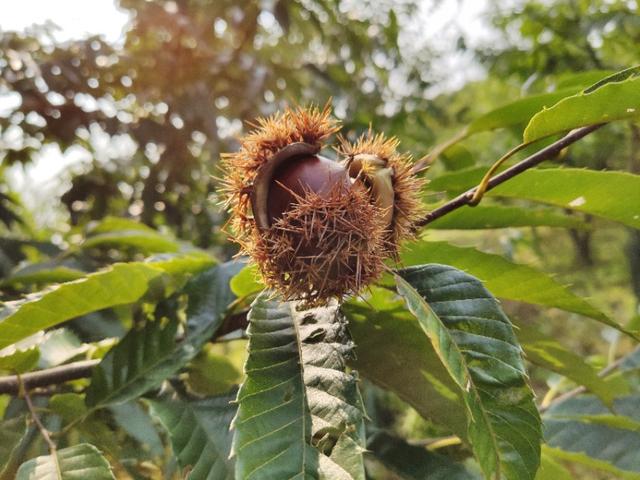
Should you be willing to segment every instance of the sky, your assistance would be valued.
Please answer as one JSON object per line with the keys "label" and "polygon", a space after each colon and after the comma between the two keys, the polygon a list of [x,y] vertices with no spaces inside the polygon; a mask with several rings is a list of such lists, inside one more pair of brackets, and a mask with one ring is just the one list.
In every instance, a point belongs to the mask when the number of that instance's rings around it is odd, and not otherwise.
{"label": "sky", "polygon": [[[113,0],[16,0],[11,2],[11,7],[3,9],[0,19],[0,31],[18,31],[27,30],[34,25],[53,23],[56,27],[53,34],[57,41],[85,38],[97,34],[102,35],[108,41],[116,43],[123,38],[123,33],[130,16],[124,11],[117,8]],[[35,223],[40,226],[57,223],[56,218],[61,210],[50,203],[50,198],[58,198],[70,185],[71,170],[82,169],[83,164],[89,163],[91,159],[87,152],[79,148],[70,148],[63,154],[56,145],[47,145],[32,162],[25,167],[17,165],[6,172],[7,179],[11,188],[19,194],[23,203],[33,213]],[[0,111],[3,103],[0,98]]]}
{"label": "sky", "polygon": [[11,2],[11,7],[5,7],[0,18],[0,30],[23,30],[35,24],[43,24],[50,21],[57,25],[59,29],[56,33],[56,39],[61,41],[76,38],[81,38],[96,34],[103,34],[107,40],[115,42],[121,38],[123,29],[129,18],[128,13],[115,7],[114,0],[16,0]]}
{"label": "sky", "polygon": [[[33,26],[48,23],[55,25],[54,35],[56,42],[84,38],[93,35],[101,35],[108,41],[117,43],[123,39],[129,17],[126,11],[118,9],[113,0],[15,0],[6,2],[12,7],[5,7],[0,18],[0,31],[18,31],[27,30]],[[62,153],[55,144],[44,148],[33,161],[23,169],[19,164],[7,172],[7,179],[12,189],[20,195],[25,206],[34,213],[36,225],[53,223],[51,202],[47,199],[58,198],[70,185],[71,170],[82,169],[91,159],[85,149],[72,148]],[[486,10],[489,0],[444,0],[434,9],[428,7],[433,3],[425,0],[424,6],[415,24],[407,27],[409,35],[419,35],[436,47],[446,49],[449,44],[453,47],[461,29],[464,33],[470,46],[486,37],[487,32],[482,20],[482,15]],[[444,57],[443,63],[435,66],[450,72],[448,88],[457,88],[470,79],[480,77],[482,73],[473,67],[470,57],[456,53]],[[11,99],[2,96],[0,91],[0,110],[7,107]]]}

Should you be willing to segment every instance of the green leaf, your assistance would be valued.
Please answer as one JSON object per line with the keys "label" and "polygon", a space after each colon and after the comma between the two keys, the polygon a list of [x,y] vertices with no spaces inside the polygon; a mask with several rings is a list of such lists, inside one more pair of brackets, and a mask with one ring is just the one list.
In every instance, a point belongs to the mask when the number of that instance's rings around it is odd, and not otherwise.
{"label": "green leaf", "polygon": [[174,317],[165,324],[159,319],[152,321],[147,321],[142,329],[133,328],[118,344],[107,353],[98,366],[94,369],[90,384],[87,390],[86,402],[88,406],[98,408],[108,405],[122,403],[139,396],[158,385],[167,378],[179,370],[182,364],[175,364],[170,361],[173,357],[178,320]]}
{"label": "green leaf", "polygon": [[0,479],[4,479],[11,468],[15,469],[18,466],[13,462],[16,462],[15,454],[27,433],[27,425],[24,416],[14,418],[0,421]]}
{"label": "green leaf", "polygon": [[[242,382],[243,376],[240,369],[236,367],[228,355],[219,353],[214,351],[213,345],[206,345],[188,366],[188,376],[186,381],[190,389],[194,391],[199,395],[207,395],[207,396],[224,394]],[[246,345],[242,345],[241,348],[246,349]]]}
{"label": "green leaf", "polygon": [[519,321],[516,333],[526,354],[526,358],[534,364],[541,366],[566,377],[583,386],[596,395],[607,405],[612,405],[615,397],[629,393],[629,387],[626,381],[620,377],[615,377],[611,379],[605,379],[598,376],[596,369],[584,361],[582,357],[566,349],[555,340],[541,333],[537,327]]}
{"label": "green leaf", "polygon": [[434,178],[430,179],[428,186],[429,192],[446,192],[451,196],[459,194],[477,185],[486,173],[489,168],[484,166],[476,166],[442,174]]}
{"label": "green leaf", "polygon": [[459,170],[473,166],[475,163],[474,157],[471,151],[459,144],[454,144],[441,153],[440,160],[447,170]]}
{"label": "green leaf", "polygon": [[123,454],[120,444],[114,435],[112,430],[105,422],[102,418],[87,409],[84,395],[76,393],[63,393],[54,395],[50,398],[48,407],[50,411],[60,416],[67,426],[73,424],[73,429],[75,433],[80,435],[81,440],[93,444],[105,452],[117,458]]}
{"label": "green leaf", "polygon": [[367,445],[368,449],[378,461],[395,474],[394,478],[401,480],[445,479],[450,480],[476,480],[481,477],[472,473],[462,465],[445,456],[430,452],[423,447],[412,446],[405,441],[381,431],[371,436]]}
{"label": "green leaf", "polygon": [[33,264],[16,271],[0,283],[1,286],[6,287],[20,285],[36,285],[67,282],[79,279],[85,276],[87,273],[77,269],[62,265],[57,265],[49,262],[40,264]]}
{"label": "green leaf", "polygon": [[480,205],[473,208],[462,208],[454,211],[436,220],[428,226],[432,229],[489,229],[515,227],[543,226],[569,228],[586,228],[585,222],[581,218],[560,214],[556,210],[545,208],[531,208],[493,205]]}
{"label": "green leaf", "polygon": [[136,302],[147,292],[153,281],[158,279],[166,272],[172,275],[182,275],[201,270],[204,265],[210,264],[212,260],[190,255],[159,257],[153,262],[119,263],[78,280],[61,284],[54,288],[31,295],[25,300],[4,303],[5,308],[0,324],[0,349],[38,332],[82,315],[107,308]]}
{"label": "green leaf", "polygon": [[583,126],[600,123],[632,118],[637,118],[640,114],[640,78],[638,78],[640,67],[635,67],[606,78],[581,93],[563,99],[550,108],[541,111],[532,117],[524,132],[523,138],[526,144],[548,136]]}
{"label": "green leaf", "polygon": [[56,451],[56,459],[50,455],[37,457],[21,465],[17,473],[16,480],[106,480],[115,479],[108,462],[97,448],[89,444],[84,443]]}
{"label": "green leaf", "polygon": [[150,233],[158,233],[157,231],[145,224],[132,219],[111,216],[107,216],[98,222],[91,224],[88,229],[87,236],[105,233],[109,233],[126,230],[135,230]]}
{"label": "green leaf", "polygon": [[[356,354],[348,363],[364,377],[383,388],[393,392],[410,405],[423,417],[465,439],[467,428],[466,417],[463,410],[461,394],[445,368],[441,364],[435,351],[413,316],[406,309],[402,300],[390,290],[373,287],[369,295],[362,299],[353,299],[344,305],[343,309],[349,320],[349,330],[357,347]],[[386,352],[382,362],[380,352]]]}
{"label": "green leaf", "polygon": [[423,265],[402,270],[395,276],[398,290],[430,340],[440,360],[458,386],[465,404],[469,422],[468,437],[472,449],[486,477],[523,480],[534,478],[539,465],[540,456],[541,424],[522,360],[520,347],[516,339],[510,322],[499,307],[497,302],[477,279],[451,267],[440,265]]}
{"label": "green leaf", "polygon": [[149,449],[150,454],[155,457],[163,454],[163,446],[156,427],[147,411],[136,401],[132,401],[123,404],[111,406],[109,409],[118,425],[139,443]]}
{"label": "green leaf", "polygon": [[480,278],[494,295],[501,298],[561,309],[590,317],[620,329],[618,325],[586,301],[572,293],[565,287],[545,273],[528,266],[514,263],[498,255],[482,252],[473,248],[456,246],[445,242],[422,241],[411,246],[401,257],[403,264],[408,265],[427,263],[441,263],[451,265]]}
{"label": "green leaf", "polygon": [[32,347],[24,350],[16,349],[5,355],[0,356],[0,370],[4,370],[16,373],[24,373],[34,368],[37,364],[40,357],[40,350],[36,347]]}
{"label": "green leaf", "polygon": [[112,247],[130,247],[145,253],[168,252],[175,252],[179,250],[179,244],[173,239],[141,223],[129,219],[108,217],[90,229],[84,242],[82,243],[81,248]]}
{"label": "green leaf", "polygon": [[170,253],[153,255],[146,260],[145,264],[150,264],[162,270],[173,277],[176,283],[180,283],[186,278],[210,268],[218,262],[207,253],[199,250],[195,250],[184,253],[174,254]]}
{"label": "green leaf", "polygon": [[562,89],[568,88],[573,86],[583,88],[594,84],[616,73],[615,71],[609,70],[591,70],[574,73],[573,72],[561,75],[558,79],[557,88]]}
{"label": "green leaf", "polygon": [[[554,205],[571,210],[579,211],[622,223],[635,228],[640,228],[640,197],[637,193],[640,189],[640,175],[614,171],[599,171],[571,168],[531,169],[492,190],[488,195],[520,198]],[[640,92],[640,83],[637,90]]]}
{"label": "green leaf", "polygon": [[575,94],[579,89],[575,87],[554,92],[526,97],[510,103],[489,112],[474,120],[468,127],[468,134],[497,129],[511,126],[515,126],[527,123],[537,112],[553,105],[562,99]]}
{"label": "green leaf", "polygon": [[176,252],[180,248],[176,241],[167,238],[163,235],[156,232],[150,233],[137,230],[126,230],[116,232],[104,233],[88,237],[81,245],[83,249],[102,247],[110,247],[115,248],[130,247],[145,253],[168,252]]}
{"label": "green leaf", "polygon": [[223,315],[235,297],[229,285],[232,278],[243,268],[244,264],[238,261],[230,261],[210,269],[192,278],[186,286],[183,292],[188,296],[186,338],[197,352],[210,338],[219,327],[223,319]]}
{"label": "green leaf", "polygon": [[562,465],[551,457],[543,445],[542,449],[541,464],[539,469],[534,480],[573,480],[573,477],[567,469]]}
{"label": "green leaf", "polygon": [[[640,480],[640,474],[622,470],[605,461],[599,460],[582,453],[572,452],[567,451],[557,448],[553,448],[547,445],[543,445],[542,448],[544,454],[558,460],[580,464],[593,469],[609,473],[615,476],[608,478],[613,478],[617,480]],[[552,480],[556,480],[554,477]]]}
{"label": "green leaf", "polygon": [[[635,228],[640,228],[640,198],[636,193],[640,187],[640,176],[618,171],[598,171],[575,168],[545,168],[528,170],[488,192],[487,196],[518,198],[544,203],[570,210],[583,212],[622,223]],[[478,184],[486,171],[485,167],[476,167],[440,175],[429,184],[434,191],[446,191],[453,195],[458,194]],[[459,210],[472,217],[479,207],[464,207]]]}
{"label": "green leaf", "polygon": [[355,374],[346,372],[345,358],[351,355],[353,347],[346,330],[346,324],[336,305],[301,311],[295,303],[278,301],[271,292],[263,292],[256,299],[249,314],[249,354],[245,367],[246,379],[238,393],[238,411],[234,421],[235,433],[233,450],[236,457],[236,478],[303,478],[364,479],[364,470],[362,457],[364,432],[363,413]]}
{"label": "green leaf", "polygon": [[583,93],[588,94],[593,92],[606,85],[613,83],[622,82],[640,77],[640,66],[634,66],[618,72],[613,73],[606,77],[599,80],[584,90]]}
{"label": "green leaf", "polygon": [[210,339],[222,322],[225,311],[234,298],[229,288],[230,278],[237,273],[242,264],[238,262],[230,262],[213,268],[193,277],[184,290],[188,297],[186,334],[182,341],[176,343],[175,338],[178,322],[174,315],[165,325],[160,320],[148,321],[141,330],[131,329],[120,342],[110,350],[95,369],[91,382],[87,390],[87,406],[98,408],[131,400],[156,387],[164,380],[177,372],[198,353],[204,344]]}
{"label": "green leaf", "polygon": [[187,479],[192,480],[208,479],[223,480],[232,480],[234,470],[233,461],[229,459],[232,441],[232,433],[229,427],[236,410],[231,403],[234,397],[228,396],[212,397],[201,400],[183,400],[178,395],[166,396],[149,402],[152,415],[156,417],[168,432],[174,454],[182,471],[189,472]]}
{"label": "green leaf", "polygon": [[259,281],[259,275],[257,266],[253,263],[243,268],[231,281],[230,285],[233,292],[239,299],[254,294],[261,292],[264,289],[264,285]]}
{"label": "green leaf", "polygon": [[55,288],[30,297],[26,301],[10,302],[6,303],[5,316],[0,322],[0,348],[4,347],[46,328],[54,326],[65,321],[93,311],[137,301],[146,292],[150,282],[163,274],[162,270],[146,264],[134,263],[136,264],[117,264],[104,270],[91,274],[80,280],[62,284]]}
{"label": "green leaf", "polygon": [[[640,473],[640,457],[636,454],[640,449],[640,395],[636,394],[616,399],[611,410],[594,396],[588,395],[571,398],[552,407],[544,415],[545,439],[550,447],[576,456],[570,459],[599,468],[609,466],[616,471]],[[585,461],[583,457],[590,459]]]}
{"label": "green leaf", "polygon": [[45,333],[42,338],[38,343],[40,354],[39,368],[48,368],[63,364],[73,358],[86,352],[91,347],[87,344],[83,344],[72,331],[64,328],[59,328]]}

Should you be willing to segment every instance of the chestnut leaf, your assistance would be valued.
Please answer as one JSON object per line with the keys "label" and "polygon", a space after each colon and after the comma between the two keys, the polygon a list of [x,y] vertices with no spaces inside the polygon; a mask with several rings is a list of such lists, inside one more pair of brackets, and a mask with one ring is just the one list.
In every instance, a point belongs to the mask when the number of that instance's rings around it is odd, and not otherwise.
{"label": "chestnut leaf", "polygon": [[266,290],[257,297],[248,316],[249,355],[245,367],[246,378],[237,395],[238,411],[232,425],[235,429],[233,453],[236,459],[236,478],[323,478],[365,480],[362,455],[364,448],[364,416],[355,373],[346,371],[346,359],[351,356],[353,346],[346,329],[346,323],[336,304],[307,310],[292,302],[283,302]]}

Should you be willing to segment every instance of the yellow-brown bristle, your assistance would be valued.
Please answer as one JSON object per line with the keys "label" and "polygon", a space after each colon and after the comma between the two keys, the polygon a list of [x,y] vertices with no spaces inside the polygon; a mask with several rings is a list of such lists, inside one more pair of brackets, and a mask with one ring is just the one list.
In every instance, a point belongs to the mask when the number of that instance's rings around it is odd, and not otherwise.
{"label": "yellow-brown bristle", "polygon": [[410,155],[398,153],[399,140],[394,137],[387,138],[383,133],[374,134],[370,128],[368,132],[359,137],[356,141],[352,143],[343,138],[340,138],[341,145],[338,150],[348,161],[358,155],[366,154],[375,156],[384,161],[393,171],[394,209],[392,225],[386,239],[386,248],[391,256],[396,256],[399,243],[414,236],[414,225],[424,214],[424,208],[420,198],[421,191],[425,184],[425,180],[416,176],[412,171],[412,160]]}

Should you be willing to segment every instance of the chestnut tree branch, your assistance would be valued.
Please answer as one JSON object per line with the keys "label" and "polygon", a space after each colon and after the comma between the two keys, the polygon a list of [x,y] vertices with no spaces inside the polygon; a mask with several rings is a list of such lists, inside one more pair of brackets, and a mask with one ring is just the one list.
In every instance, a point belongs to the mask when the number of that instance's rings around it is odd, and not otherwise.
{"label": "chestnut tree branch", "polygon": [[[531,168],[558,155],[563,149],[603,126],[605,124],[595,124],[572,130],[567,135],[537,152],[517,163],[501,173],[492,177],[486,183],[485,191],[488,191]],[[474,197],[479,187],[477,186],[463,193],[430,212],[424,217],[416,223],[415,227],[423,227],[461,207],[474,204]]]}
{"label": "chestnut tree branch", "polygon": [[20,375],[15,375],[0,377],[0,394],[18,394],[22,385],[26,391],[36,388],[51,385],[61,384],[68,381],[91,376],[92,370],[101,360],[86,360],[67,364],[47,369],[27,373]]}

